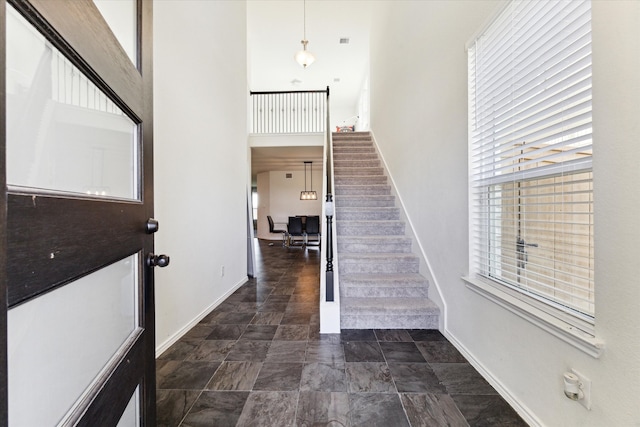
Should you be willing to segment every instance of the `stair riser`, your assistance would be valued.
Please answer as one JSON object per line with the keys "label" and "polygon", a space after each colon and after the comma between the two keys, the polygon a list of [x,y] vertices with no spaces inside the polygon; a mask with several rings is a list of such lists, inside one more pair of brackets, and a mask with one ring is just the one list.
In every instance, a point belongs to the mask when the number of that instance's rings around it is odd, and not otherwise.
{"label": "stair riser", "polygon": [[343,311],[341,314],[341,328],[344,329],[438,329],[439,323],[437,315],[409,315],[399,316],[387,315],[383,316],[367,315],[353,315]]}
{"label": "stair riser", "polygon": [[419,265],[417,261],[415,262],[398,262],[386,263],[362,262],[355,264],[341,262],[339,269],[340,274],[385,274],[408,273],[419,273]]}
{"label": "stair riser", "polygon": [[378,210],[370,210],[364,209],[357,211],[347,211],[340,209],[336,209],[336,218],[340,220],[399,220],[399,211],[394,209],[395,210],[388,210],[384,209]]}
{"label": "stair riser", "polygon": [[426,287],[422,288],[418,287],[410,288],[386,287],[377,287],[373,288],[369,287],[348,287],[341,283],[341,297],[365,297],[369,298],[373,297],[378,298],[396,298],[400,297],[405,298],[424,298],[428,297],[428,290]]}
{"label": "stair riser", "polygon": [[335,195],[361,195],[365,196],[370,195],[390,195],[391,191],[390,186],[382,185],[364,185],[354,186],[336,185],[335,190]]}
{"label": "stair riser", "polygon": [[337,221],[336,224],[337,234],[340,236],[372,236],[379,235],[383,236],[398,235],[404,235],[405,229],[404,223],[384,224],[361,224],[355,223],[349,224],[345,224],[341,221]]}

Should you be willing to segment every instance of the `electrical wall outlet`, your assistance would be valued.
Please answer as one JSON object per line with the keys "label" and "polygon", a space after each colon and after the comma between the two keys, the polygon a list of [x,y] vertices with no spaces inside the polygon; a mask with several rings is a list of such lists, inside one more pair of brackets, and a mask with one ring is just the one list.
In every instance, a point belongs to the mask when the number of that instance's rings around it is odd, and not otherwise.
{"label": "electrical wall outlet", "polygon": [[591,381],[582,374],[578,372],[574,369],[570,370],[579,378],[580,384],[580,388],[585,396],[582,399],[578,400],[579,403],[589,410],[591,409]]}

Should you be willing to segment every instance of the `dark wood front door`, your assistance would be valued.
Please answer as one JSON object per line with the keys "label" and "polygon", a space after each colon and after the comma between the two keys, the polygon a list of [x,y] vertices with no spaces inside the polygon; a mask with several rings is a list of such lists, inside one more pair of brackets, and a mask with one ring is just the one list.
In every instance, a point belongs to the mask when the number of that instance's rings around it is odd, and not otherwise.
{"label": "dark wood front door", "polygon": [[8,396],[1,396],[0,425],[77,425],[104,426],[155,425],[155,367],[153,265],[167,261],[153,256],[153,234],[157,228],[153,220],[152,109],[151,1],[121,0],[102,7],[97,0],[1,0],[0,11],[4,41],[2,59],[2,156],[0,180],[6,180],[5,207],[0,214],[0,222],[7,241],[0,243],[2,286],[6,286],[7,310],[0,319],[7,322],[5,346],[8,369],[0,368],[0,380]]}

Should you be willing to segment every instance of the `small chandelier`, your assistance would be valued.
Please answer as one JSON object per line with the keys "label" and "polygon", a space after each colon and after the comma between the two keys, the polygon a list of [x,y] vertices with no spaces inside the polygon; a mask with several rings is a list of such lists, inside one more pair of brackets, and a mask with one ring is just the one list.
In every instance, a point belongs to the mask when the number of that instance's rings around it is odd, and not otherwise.
{"label": "small chandelier", "polygon": [[306,38],[306,0],[303,0],[303,39],[301,42],[303,49],[297,52],[294,56],[295,60],[304,68],[312,64],[315,60],[315,56],[311,52],[307,51],[307,47],[308,41]]}
{"label": "small chandelier", "polygon": [[[300,192],[300,200],[317,200],[317,195],[316,191],[313,191],[312,180],[312,162],[310,161],[304,161],[305,179],[305,190]],[[311,190],[307,192],[307,164],[310,164]]]}

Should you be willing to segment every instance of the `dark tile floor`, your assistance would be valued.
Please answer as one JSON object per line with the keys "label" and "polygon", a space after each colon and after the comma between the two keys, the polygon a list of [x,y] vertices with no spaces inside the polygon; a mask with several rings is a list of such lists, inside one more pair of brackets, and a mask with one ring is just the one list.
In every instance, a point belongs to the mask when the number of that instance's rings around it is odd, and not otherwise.
{"label": "dark tile floor", "polygon": [[346,330],[334,335],[319,335],[319,252],[316,248],[286,248],[259,240],[256,254],[258,269],[256,277],[239,289],[162,355],[157,361],[158,426],[384,426],[527,426],[513,410],[437,330]]}

